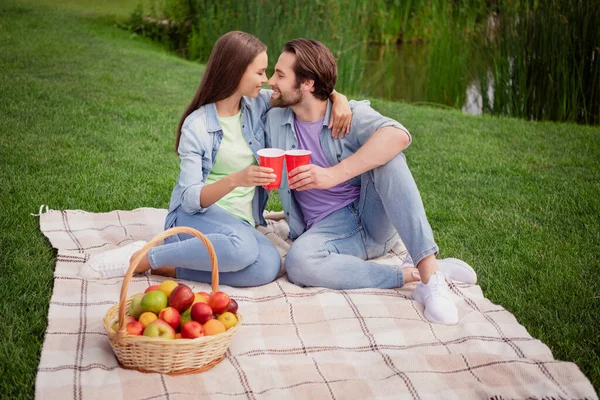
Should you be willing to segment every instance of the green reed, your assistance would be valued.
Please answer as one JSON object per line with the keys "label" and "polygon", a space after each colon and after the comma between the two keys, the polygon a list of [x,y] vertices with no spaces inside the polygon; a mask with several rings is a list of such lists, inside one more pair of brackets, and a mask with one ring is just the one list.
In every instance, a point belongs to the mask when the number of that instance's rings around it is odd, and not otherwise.
{"label": "green reed", "polygon": [[494,91],[493,102],[487,103],[487,112],[500,115],[509,115],[531,119],[572,121],[581,123],[598,124],[600,119],[600,1],[578,0],[550,0],[542,4],[532,1],[521,2],[521,9],[508,9],[501,17],[499,34],[489,46],[493,79],[491,83]]}
{"label": "green reed", "polygon": [[[403,60],[389,60],[402,52],[388,46],[403,43],[425,43],[426,61],[415,74],[424,78],[426,82],[410,90],[421,91],[427,102],[459,107],[464,103],[466,86],[475,80],[481,88],[484,112],[533,119],[567,120],[583,123],[600,123],[600,0],[408,0],[292,0],[284,2],[270,0],[222,1],[217,3],[209,0],[157,0],[144,10],[139,9],[130,21],[135,30],[169,44],[172,49],[188,58],[205,62],[217,38],[230,30],[242,30],[255,34],[270,48],[270,66],[274,66],[278,54],[286,41],[298,37],[316,38],[326,44],[332,51],[338,62],[339,75],[337,88],[346,93],[398,99],[397,91],[404,91],[403,85],[412,84],[410,77],[400,79],[399,74],[408,74],[400,64]],[[168,25],[151,22],[143,17],[169,21]],[[412,97],[400,97],[410,101]]]}

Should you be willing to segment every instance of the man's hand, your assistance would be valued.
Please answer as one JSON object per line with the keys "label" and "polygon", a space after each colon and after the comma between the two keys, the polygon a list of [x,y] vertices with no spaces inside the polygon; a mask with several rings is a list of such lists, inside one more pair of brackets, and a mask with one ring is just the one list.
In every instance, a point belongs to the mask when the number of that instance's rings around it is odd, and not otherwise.
{"label": "man's hand", "polygon": [[313,164],[309,164],[300,166],[291,171],[288,177],[290,189],[298,190],[299,191],[313,189],[328,189],[333,187],[340,183],[339,178],[335,174],[333,168],[323,168]]}
{"label": "man's hand", "polygon": [[347,97],[334,91],[332,95],[333,101],[332,105],[330,121],[328,128],[332,129],[332,137],[337,138],[343,138],[350,130],[350,126],[352,118],[352,114]]}

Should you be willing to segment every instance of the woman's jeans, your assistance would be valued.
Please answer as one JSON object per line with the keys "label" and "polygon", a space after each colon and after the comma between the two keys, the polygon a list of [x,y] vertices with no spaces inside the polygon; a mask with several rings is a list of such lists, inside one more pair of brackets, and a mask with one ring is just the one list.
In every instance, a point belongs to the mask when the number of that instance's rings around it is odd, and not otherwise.
{"label": "woman's jeans", "polygon": [[[217,258],[219,270],[219,283],[225,285],[239,287],[245,287],[265,285],[275,280],[280,270],[281,262],[280,255],[274,246],[267,238],[248,223],[237,218],[216,205],[212,205],[205,212],[191,215],[178,208],[175,226],[184,226],[193,228],[204,234],[212,242]],[[176,267],[176,277],[187,280],[211,283],[211,261],[205,246],[198,238],[185,234],[179,234],[167,238],[164,245],[152,248],[147,255],[152,269],[164,266]]]}
{"label": "woman's jeans", "polygon": [[361,193],[359,199],[353,203],[332,213],[312,226],[293,243],[286,257],[285,265],[289,280],[297,285],[324,287],[335,289],[380,288],[393,288],[403,286],[403,276],[401,266],[379,264],[368,260],[383,255],[393,247],[400,236],[416,266],[425,257],[438,252],[431,228],[428,222],[418,189],[406,162],[404,155],[401,153],[386,164],[365,173],[361,178]]}

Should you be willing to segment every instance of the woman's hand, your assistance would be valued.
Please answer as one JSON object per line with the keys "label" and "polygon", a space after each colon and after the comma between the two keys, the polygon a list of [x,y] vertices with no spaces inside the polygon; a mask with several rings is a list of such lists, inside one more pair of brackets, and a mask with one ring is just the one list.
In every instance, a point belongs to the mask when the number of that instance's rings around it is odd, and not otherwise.
{"label": "woman's hand", "polygon": [[333,100],[329,128],[332,129],[332,136],[335,138],[343,138],[346,134],[350,132],[350,127],[352,115],[348,100],[345,96],[336,92],[332,92],[331,99]]}
{"label": "woman's hand", "polygon": [[251,166],[230,175],[234,187],[240,187],[265,186],[275,181],[276,177],[273,169],[267,167],[255,166]]}

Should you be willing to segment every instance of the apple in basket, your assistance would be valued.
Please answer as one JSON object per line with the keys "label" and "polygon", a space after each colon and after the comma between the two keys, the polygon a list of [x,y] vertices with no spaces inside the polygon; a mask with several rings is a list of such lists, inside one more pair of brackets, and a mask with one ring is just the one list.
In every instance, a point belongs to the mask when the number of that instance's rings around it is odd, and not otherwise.
{"label": "apple in basket", "polygon": [[201,324],[205,323],[213,317],[213,310],[208,304],[204,303],[197,303],[192,306],[191,311],[191,316],[192,320],[197,322]]}
{"label": "apple in basket", "polygon": [[158,285],[152,285],[150,286],[146,289],[144,293],[147,293],[154,290],[160,290],[160,286]]}
{"label": "apple in basket", "polygon": [[235,326],[237,322],[237,318],[236,317],[233,313],[229,312],[222,313],[224,314],[219,315],[218,320],[221,321],[227,330]]}
{"label": "apple in basket", "polygon": [[144,330],[144,336],[161,338],[164,339],[175,339],[176,331],[168,323],[161,319],[157,319],[148,325]]}
{"label": "apple in basket", "polygon": [[134,320],[126,324],[126,330],[128,334],[133,335],[139,336],[143,334],[144,330],[144,327],[142,323]]}
{"label": "apple in basket", "polygon": [[191,314],[191,309],[187,309],[187,310],[180,314],[180,327],[181,327],[186,323],[192,321]]}
{"label": "apple in basket", "polygon": [[168,307],[162,310],[161,310],[158,316],[158,318],[165,321],[166,322],[175,329],[176,329],[180,326],[181,318],[180,314],[175,308],[171,307]]}
{"label": "apple in basket", "polygon": [[236,314],[238,309],[238,303],[232,297],[230,303],[230,304],[227,310],[229,312]]}
{"label": "apple in basket", "polygon": [[192,339],[205,336],[203,325],[195,321],[191,321],[184,324],[181,329],[181,339]]}
{"label": "apple in basket", "polygon": [[131,301],[128,312],[130,316],[137,319],[144,311],[141,304],[144,294],[140,293],[135,295]]}
{"label": "apple in basket", "polygon": [[168,299],[169,306],[174,308],[180,313],[184,311],[190,307],[194,303],[195,296],[192,290],[186,285],[180,283],[172,292]]}
{"label": "apple in basket", "polygon": [[201,292],[196,293],[204,297],[207,303],[208,303],[209,299],[210,301],[211,294],[210,294],[206,292],[203,291]]}
{"label": "apple in basket", "polygon": [[159,290],[155,290],[144,294],[141,302],[141,306],[144,312],[151,312],[157,315],[159,314],[161,310],[167,307],[168,300],[166,294]]}
{"label": "apple in basket", "polygon": [[212,294],[209,301],[209,304],[215,314],[220,314],[226,311],[230,305],[231,299],[226,293],[218,291]]}
{"label": "apple in basket", "polygon": [[[131,322],[136,320],[135,318],[129,315],[126,315],[125,318],[124,325],[126,326]],[[119,323],[117,320],[112,326],[112,328],[115,332],[119,330]]]}
{"label": "apple in basket", "polygon": [[204,296],[199,293],[195,293],[194,296],[194,301],[192,305],[193,307],[193,304],[200,302],[204,303],[208,303],[208,302]]}

